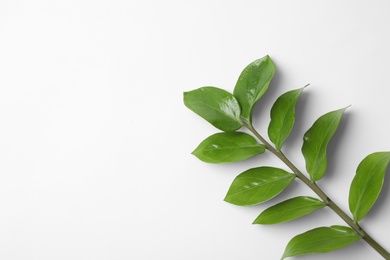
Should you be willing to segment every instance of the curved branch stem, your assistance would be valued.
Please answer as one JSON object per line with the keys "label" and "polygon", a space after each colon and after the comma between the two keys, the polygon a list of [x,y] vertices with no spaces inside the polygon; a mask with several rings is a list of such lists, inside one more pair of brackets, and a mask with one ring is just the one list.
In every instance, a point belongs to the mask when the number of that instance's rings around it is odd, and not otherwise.
{"label": "curved branch stem", "polygon": [[378,243],[361,228],[357,222],[356,222],[349,216],[336,204],[325,194],[323,190],[318,187],[316,183],[305,176],[281,151],[276,149],[256,131],[252,125],[244,121],[244,126],[256,136],[263,144],[266,148],[268,150],[278,157],[281,161],[295,173],[296,177],[300,179],[304,183],[317,194],[326,205],[330,208],[351,227],[354,231],[382,256],[387,260],[390,260],[390,253],[388,252]]}

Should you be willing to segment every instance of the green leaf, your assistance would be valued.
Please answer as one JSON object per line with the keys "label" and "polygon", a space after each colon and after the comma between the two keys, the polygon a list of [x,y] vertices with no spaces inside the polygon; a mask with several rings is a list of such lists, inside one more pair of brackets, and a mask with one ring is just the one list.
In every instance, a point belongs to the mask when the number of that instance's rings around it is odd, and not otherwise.
{"label": "green leaf", "polygon": [[229,132],[238,130],[242,125],[240,118],[241,109],[239,104],[235,97],[230,93],[221,89],[213,87],[203,87],[198,89],[187,92],[184,92],[184,104],[191,110],[209,122],[218,129]]}
{"label": "green leaf", "polygon": [[276,101],[273,106],[271,110],[271,119],[268,130],[268,134],[270,139],[276,146],[277,150],[281,149],[284,142],[287,138],[292,130],[295,120],[295,107],[298,99],[303,89],[304,88],[299,89],[290,91],[280,96]]}
{"label": "green leaf", "polygon": [[243,70],[239,77],[234,90],[234,95],[238,100],[241,106],[242,110],[241,116],[250,122],[251,120],[252,110],[255,104],[266,92],[275,73],[276,67],[271,59],[268,55],[251,63]]}
{"label": "green leaf", "polygon": [[320,180],[323,176],[326,171],[327,165],[327,147],[332,137],[336,131],[339,125],[342,116],[346,108],[344,108],[337,110],[333,111],[326,114],[317,119],[313,125],[304,135],[304,142],[302,148],[302,152],[306,161],[306,171],[310,174],[311,180],[316,181]]}
{"label": "green leaf", "polygon": [[239,132],[233,132],[229,133],[226,132],[222,133],[218,133],[210,136],[200,143],[200,145],[191,153],[204,162],[213,163],[223,163],[236,162],[244,160],[261,153],[265,152],[265,146],[260,144],[251,136],[245,133]]}
{"label": "green leaf", "polygon": [[322,227],[311,230],[296,236],[289,242],[282,257],[283,260],[288,257],[301,255],[305,254],[322,253],[330,252],[336,250],[343,248],[361,239],[351,228],[343,226],[332,226],[330,227]]}
{"label": "green leaf", "polygon": [[244,206],[249,206],[259,204],[268,200],[274,197],[280,193],[294,180],[295,176],[281,169],[269,167],[259,167],[250,169],[238,175],[232,183],[224,200],[227,202],[237,205]]}
{"label": "green leaf", "polygon": [[357,169],[356,174],[351,184],[349,196],[349,208],[353,215],[355,221],[357,222],[364,218],[374,204],[377,199],[382,188],[385,176],[386,170],[390,161],[390,152],[377,152],[369,155],[361,161]]}
{"label": "green leaf", "polygon": [[252,224],[273,224],[285,222],[293,220],[309,214],[313,212],[326,206],[326,204],[320,200],[312,197],[300,196],[302,197],[297,197],[284,201],[269,208],[262,212],[256,219]]}

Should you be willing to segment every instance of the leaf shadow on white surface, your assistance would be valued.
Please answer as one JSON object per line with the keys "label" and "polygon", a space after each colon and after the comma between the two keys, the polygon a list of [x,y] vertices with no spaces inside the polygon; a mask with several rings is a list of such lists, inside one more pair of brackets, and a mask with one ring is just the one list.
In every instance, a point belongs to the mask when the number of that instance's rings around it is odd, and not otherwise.
{"label": "leaf shadow on white surface", "polygon": [[[269,112],[274,102],[276,101],[278,94],[277,90],[279,89],[282,84],[283,78],[282,72],[278,69],[277,69],[275,74],[267,91],[264,95],[256,104],[253,109],[252,119],[254,123],[254,124],[258,125],[258,123],[265,124],[259,129],[268,129],[264,126],[268,126],[268,124],[270,117]],[[268,120],[266,124],[264,120],[264,119]],[[266,132],[264,132],[264,137]]]}
{"label": "leaf shadow on white surface", "polygon": [[331,140],[328,146],[327,150],[327,154],[328,164],[326,172],[324,176],[324,181],[328,178],[332,179],[337,177],[338,172],[338,166],[343,163],[344,157],[345,157],[342,153],[342,146],[348,141],[345,136],[348,132],[351,125],[351,121],[355,115],[347,109],[344,113],[338,128]]}
{"label": "leaf shadow on white surface", "polygon": [[295,121],[294,126],[289,136],[286,140],[282,149],[283,151],[287,151],[291,149],[293,153],[300,153],[303,140],[303,133],[307,130],[305,124],[307,116],[306,116],[309,112],[307,106],[307,101],[310,97],[311,93],[309,87],[310,89],[310,85],[308,88],[304,89],[300,96],[295,108]]}

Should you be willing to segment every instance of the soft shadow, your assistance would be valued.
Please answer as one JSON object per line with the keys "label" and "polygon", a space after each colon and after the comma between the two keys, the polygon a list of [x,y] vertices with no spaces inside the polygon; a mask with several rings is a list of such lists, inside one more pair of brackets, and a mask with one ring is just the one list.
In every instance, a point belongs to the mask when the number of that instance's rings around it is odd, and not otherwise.
{"label": "soft shadow", "polygon": [[297,140],[303,141],[303,132],[308,129],[304,129],[305,125],[305,121],[306,115],[310,112],[306,110],[307,101],[310,95],[310,91],[309,90],[308,92],[307,87],[301,94],[296,105],[295,110],[295,121],[294,126],[289,136],[286,140],[283,146],[284,150],[288,150],[290,147],[294,147],[295,150],[296,146],[295,143],[296,145]]}
{"label": "soft shadow", "polygon": [[337,166],[342,159],[340,159],[344,157],[340,154],[340,150],[339,147],[342,147],[346,141],[344,137],[348,130],[348,129],[351,125],[350,121],[353,119],[354,114],[346,110],[342,118],[339,126],[328,145],[327,150],[328,165],[327,167],[326,174],[323,179],[332,178],[335,173],[336,173],[337,167]]}

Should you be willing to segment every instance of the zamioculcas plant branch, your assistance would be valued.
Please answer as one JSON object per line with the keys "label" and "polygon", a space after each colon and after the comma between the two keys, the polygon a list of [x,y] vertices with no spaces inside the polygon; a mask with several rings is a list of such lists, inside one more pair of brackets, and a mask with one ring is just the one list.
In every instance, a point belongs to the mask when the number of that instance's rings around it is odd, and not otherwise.
{"label": "zamioculcas plant branch", "polygon": [[[277,204],[265,210],[254,220],[253,224],[273,224],[290,221],[304,216],[325,207],[332,209],[347,225],[315,228],[292,238],[286,247],[281,259],[298,255],[330,252],[347,246],[355,242],[363,239],[385,259],[390,259],[390,253],[374,240],[359,224],[374,204],[382,188],[387,167],[390,161],[390,151],[372,153],[362,160],[357,169],[356,174],[350,186],[349,199],[349,206],[352,217],[337,206],[316,184],[326,174],[327,164],[327,146],[338,127],[346,108],[335,110],[325,114],[317,119],[304,135],[303,140],[302,153],[305,159],[307,176],[292,163],[282,152],[283,144],[288,137],[293,127],[295,119],[295,107],[303,88],[290,91],[278,97],[271,110],[271,119],[268,129],[268,136],[271,142],[267,141],[252,125],[252,112],[255,105],[266,92],[276,71],[275,65],[268,55],[251,63],[242,71],[232,94],[224,90],[214,87],[204,87],[184,93],[184,103],[191,110],[222,131],[207,137],[192,153],[201,160],[210,163],[228,163],[241,161],[265,152],[270,152],[279,158],[285,165],[287,169],[282,169],[269,166],[263,166],[246,170],[235,178],[226,195],[225,201],[240,206],[249,206],[256,205],[269,200],[278,195],[296,179],[300,180],[317,194],[318,198],[303,196],[292,198]],[[243,127],[247,128],[252,135],[237,131]]]}

